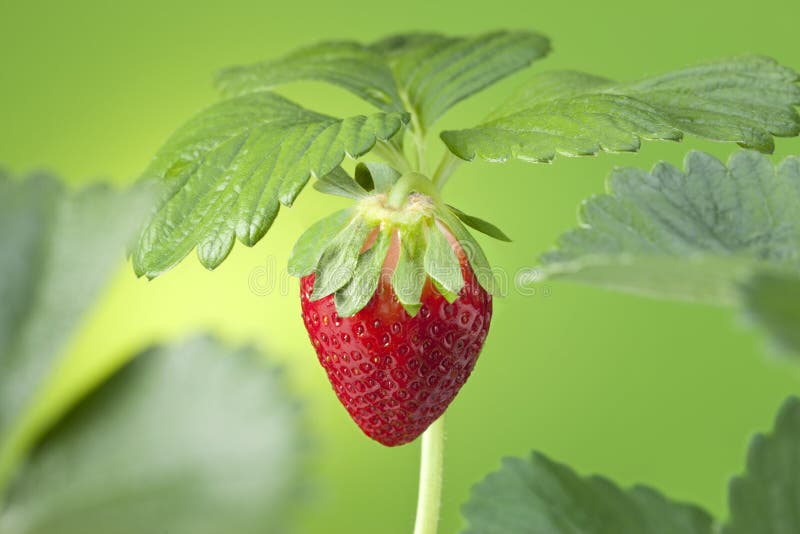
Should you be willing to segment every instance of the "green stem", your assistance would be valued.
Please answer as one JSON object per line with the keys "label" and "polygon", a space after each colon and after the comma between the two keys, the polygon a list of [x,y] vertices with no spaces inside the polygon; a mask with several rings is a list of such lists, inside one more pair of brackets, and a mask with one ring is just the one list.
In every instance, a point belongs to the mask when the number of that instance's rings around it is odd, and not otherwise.
{"label": "green stem", "polygon": [[429,196],[438,201],[439,199],[439,192],[430,180],[422,174],[417,172],[411,172],[400,177],[389,192],[387,201],[387,205],[394,209],[400,209],[403,205],[411,192],[415,191]]}
{"label": "green stem", "polygon": [[439,520],[441,501],[444,443],[444,415],[437,420],[425,431],[422,437],[420,475],[417,511],[414,534],[436,534]]}
{"label": "green stem", "polygon": [[376,154],[384,159],[388,163],[396,168],[399,172],[404,173],[410,172],[412,169],[411,165],[406,157],[395,145],[390,142],[379,141],[373,149]]}
{"label": "green stem", "polygon": [[405,92],[401,92],[400,96],[406,110],[410,110],[411,120],[411,133],[415,144],[416,150],[417,165],[416,170],[421,173],[425,173],[426,162],[425,157],[426,134],[423,128],[418,115]]}
{"label": "green stem", "polygon": [[451,175],[463,161],[450,152],[446,151],[435,172],[432,178],[433,183],[441,190]]}
{"label": "green stem", "polygon": [[424,173],[426,168],[425,151],[425,134],[420,132],[414,135],[416,145],[417,153],[417,170],[422,173]]}

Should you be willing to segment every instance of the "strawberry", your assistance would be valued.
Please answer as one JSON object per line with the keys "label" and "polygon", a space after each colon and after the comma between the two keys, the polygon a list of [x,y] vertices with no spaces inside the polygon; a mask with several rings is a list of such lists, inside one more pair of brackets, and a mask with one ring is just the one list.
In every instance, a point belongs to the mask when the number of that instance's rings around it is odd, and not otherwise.
{"label": "strawberry", "polygon": [[366,435],[387,446],[401,445],[414,440],[432,423],[441,416],[469,377],[476,363],[489,328],[492,310],[492,298],[478,283],[468,263],[462,262],[465,284],[454,301],[449,303],[429,280],[424,284],[419,312],[412,317],[400,303],[385,277],[366,306],[351,317],[339,317],[332,295],[316,301],[311,300],[315,274],[307,275],[301,281],[301,300],[304,322],[321,364],[325,370],[336,394],[353,419]]}
{"label": "strawberry", "polygon": [[492,315],[492,298],[481,276],[489,266],[482,251],[460,222],[487,229],[500,238],[506,237],[493,226],[443,204],[436,193],[415,175],[399,177],[379,168],[383,173],[373,192],[341,174],[321,180],[320,190],[358,199],[355,207],[334,214],[313,225],[299,240],[290,258],[290,273],[301,277],[300,292],[303,321],[320,362],[340,401],[366,436],[392,447],[413,441],[444,413],[472,372],[487,335]]}

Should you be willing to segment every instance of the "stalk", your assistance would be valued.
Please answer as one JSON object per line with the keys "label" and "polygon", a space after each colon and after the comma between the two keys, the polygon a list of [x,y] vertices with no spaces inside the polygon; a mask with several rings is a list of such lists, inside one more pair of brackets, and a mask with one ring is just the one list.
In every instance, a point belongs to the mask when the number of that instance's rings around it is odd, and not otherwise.
{"label": "stalk", "polygon": [[389,192],[387,202],[389,206],[395,209],[401,208],[406,201],[409,194],[413,191],[427,195],[438,201],[440,200],[439,192],[427,177],[417,172],[411,172],[400,177]]}
{"label": "stalk", "polygon": [[378,141],[373,150],[375,154],[385,159],[389,163],[402,173],[406,173],[411,171],[412,167],[405,155],[395,146],[391,142],[383,141]]}
{"label": "stalk", "polygon": [[463,161],[447,150],[434,173],[431,181],[441,190],[451,175],[460,165]]}
{"label": "stalk", "polygon": [[423,433],[422,440],[419,490],[416,520],[414,534],[436,534],[439,520],[441,501],[444,443],[444,414]]}

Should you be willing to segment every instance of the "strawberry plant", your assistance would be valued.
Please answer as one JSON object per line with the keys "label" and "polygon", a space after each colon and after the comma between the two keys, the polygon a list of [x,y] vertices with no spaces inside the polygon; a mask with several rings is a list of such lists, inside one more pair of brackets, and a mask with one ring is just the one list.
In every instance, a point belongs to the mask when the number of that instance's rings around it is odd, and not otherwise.
{"label": "strawberry plant", "polygon": [[[323,42],[266,62],[223,70],[215,80],[223,98],[188,121],[169,138],[144,172],[143,182],[155,190],[153,206],[129,248],[135,274],[152,279],[173,268],[195,249],[201,265],[214,270],[230,255],[236,241],[253,247],[266,235],[282,207],[291,207],[310,180],[317,191],[351,200],[349,208],[324,214],[297,239],[287,270],[300,279],[299,302],[311,345],[338,399],[365,435],[389,447],[423,438],[416,534],[436,532],[442,481],[443,415],[474,371],[491,326],[493,298],[499,296],[492,265],[471,230],[502,241],[510,240],[495,224],[471,214],[476,206],[451,206],[445,189],[466,161],[550,163],[558,156],[588,156],[606,152],[637,152],[643,140],[681,141],[686,135],[743,146],[726,165],[704,153],[689,153],[684,171],[663,163],[649,173],[632,169],[614,170],[607,193],[583,204],[581,228],[568,233],[541,259],[541,274],[653,296],[740,306],[785,349],[799,351],[796,296],[800,285],[800,163],[792,157],[775,167],[763,154],[774,150],[774,138],[800,135],[798,73],[763,56],[743,56],[708,62],[630,82],[619,82],[593,74],[572,71],[538,72],[508,100],[496,104],[479,124],[439,131],[436,124],[453,106],[544,58],[550,51],[549,39],[532,31],[500,31],[474,36],[410,33],[371,42]],[[512,460],[476,487],[465,511],[472,532],[572,532],[615,533],[712,532],[713,518],[699,508],[673,503],[649,488],[625,491],[603,479],[585,478],[537,453],[530,461]],[[759,532],[756,517],[769,517],[775,532],[797,532],[800,526],[792,519],[800,484],[792,475],[800,428],[796,400],[787,402],[772,437],[755,446],[749,473],[733,485],[728,533]],[[338,118],[321,112],[326,102],[312,101],[307,108],[275,92],[281,85],[312,80],[339,86],[375,108],[369,113]],[[34,459],[31,474],[12,489],[8,514],[26,519],[38,478]],[[11,441],[0,469],[16,465],[31,437]],[[250,497],[240,511],[243,533],[258,519]],[[68,451],[76,455],[83,441],[76,439]]]}
{"label": "strawberry plant", "polygon": [[[642,140],[680,140],[686,135],[731,142],[756,151],[771,152],[775,137],[800,134],[798,74],[766,57],[744,56],[709,62],[633,82],[618,82],[582,72],[540,72],[478,125],[432,134],[438,119],[456,104],[549,54],[549,39],[530,31],[499,31],[477,36],[453,37],[437,34],[403,34],[366,44],[351,41],[319,43],[272,61],[226,69],[215,80],[225,99],[198,114],[176,132],[154,158],[143,177],[162,185],[160,197],[131,251],[136,273],[152,278],[170,269],[195,248],[201,264],[212,270],[226,259],[236,240],[252,247],[266,234],[282,206],[291,206],[310,179],[319,191],[353,199],[351,208],[325,216],[300,237],[290,260],[289,273],[299,276],[304,325],[336,395],[365,434],[386,445],[406,444],[425,431],[417,532],[435,532],[441,467],[441,416],[472,372],[490,327],[493,281],[490,263],[467,227],[499,239],[508,240],[497,227],[447,204],[443,188],[462,162],[471,160],[549,162],[558,155],[575,156],[638,150]],[[596,199],[585,206],[586,228],[564,237],[560,249],[544,257],[547,272],[622,287],[730,302],[736,281],[762,261],[796,266],[798,215],[791,194],[797,183],[763,184],[776,178],[756,156],[746,152],[725,169],[702,155],[690,156],[686,176],[665,165],[646,178],[623,173],[611,186],[625,198]],[[272,91],[281,84],[312,79],[341,87],[377,108],[372,114],[338,118],[308,110]],[[446,152],[436,166],[428,162],[430,143],[443,142]],[[773,217],[755,217],[764,207],[779,206]],[[688,266],[689,277],[674,276]],[[362,160],[352,168],[345,159]]]}

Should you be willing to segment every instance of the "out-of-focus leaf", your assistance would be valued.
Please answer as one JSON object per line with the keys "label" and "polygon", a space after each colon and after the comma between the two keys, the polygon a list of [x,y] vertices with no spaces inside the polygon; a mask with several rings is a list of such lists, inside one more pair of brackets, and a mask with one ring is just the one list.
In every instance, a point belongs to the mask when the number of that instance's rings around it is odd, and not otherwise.
{"label": "out-of-focus leaf", "polygon": [[795,354],[800,354],[800,276],[796,274],[769,272],[758,273],[745,283],[742,290],[745,311],[750,319],[770,334],[778,347]]}
{"label": "out-of-focus leaf", "polygon": [[277,372],[261,363],[255,350],[229,350],[204,337],[177,345],[149,350],[130,363],[86,399],[46,435],[17,476],[0,517],[0,534],[137,534],[162,532],[172,534],[255,534],[281,532],[291,503],[298,498],[300,466],[297,455],[303,444],[298,424],[296,404],[289,400]]}
{"label": "out-of-focus leaf", "polygon": [[691,151],[687,157],[684,172],[666,163],[660,163],[650,172],[627,168],[615,170],[609,181],[609,193],[589,199],[581,208],[581,227],[561,235],[557,248],[542,257],[544,274],[615,289],[661,297],[737,305],[740,298],[737,284],[765,265],[796,272],[800,270],[800,158],[788,157],[776,168],[767,157],[752,151],[740,151],[732,157],[727,166],[708,154]]}
{"label": "out-of-focus leaf", "polygon": [[623,490],[609,480],[598,476],[580,477],[569,467],[555,462],[536,452],[529,459],[507,458],[499,471],[492,473],[473,487],[469,500],[462,509],[469,525],[464,534],[712,534],[712,517],[698,507],[671,501],[649,487],[637,486],[629,490]]}
{"label": "out-of-focus leaf", "polygon": [[785,402],[777,417],[772,435],[757,435],[749,448],[746,474],[732,480],[729,491],[730,519],[722,530],[722,534],[794,534],[800,531],[800,399],[793,397]]}
{"label": "out-of-focus leaf", "polygon": [[127,241],[145,213],[148,197],[141,191],[117,191],[101,184],[74,192],[69,191],[50,175],[38,174],[22,180],[0,177],[0,278],[0,426],[0,494],[3,479],[20,450],[21,442],[11,435],[58,359],[84,313],[107,281],[114,268],[121,266]]}

